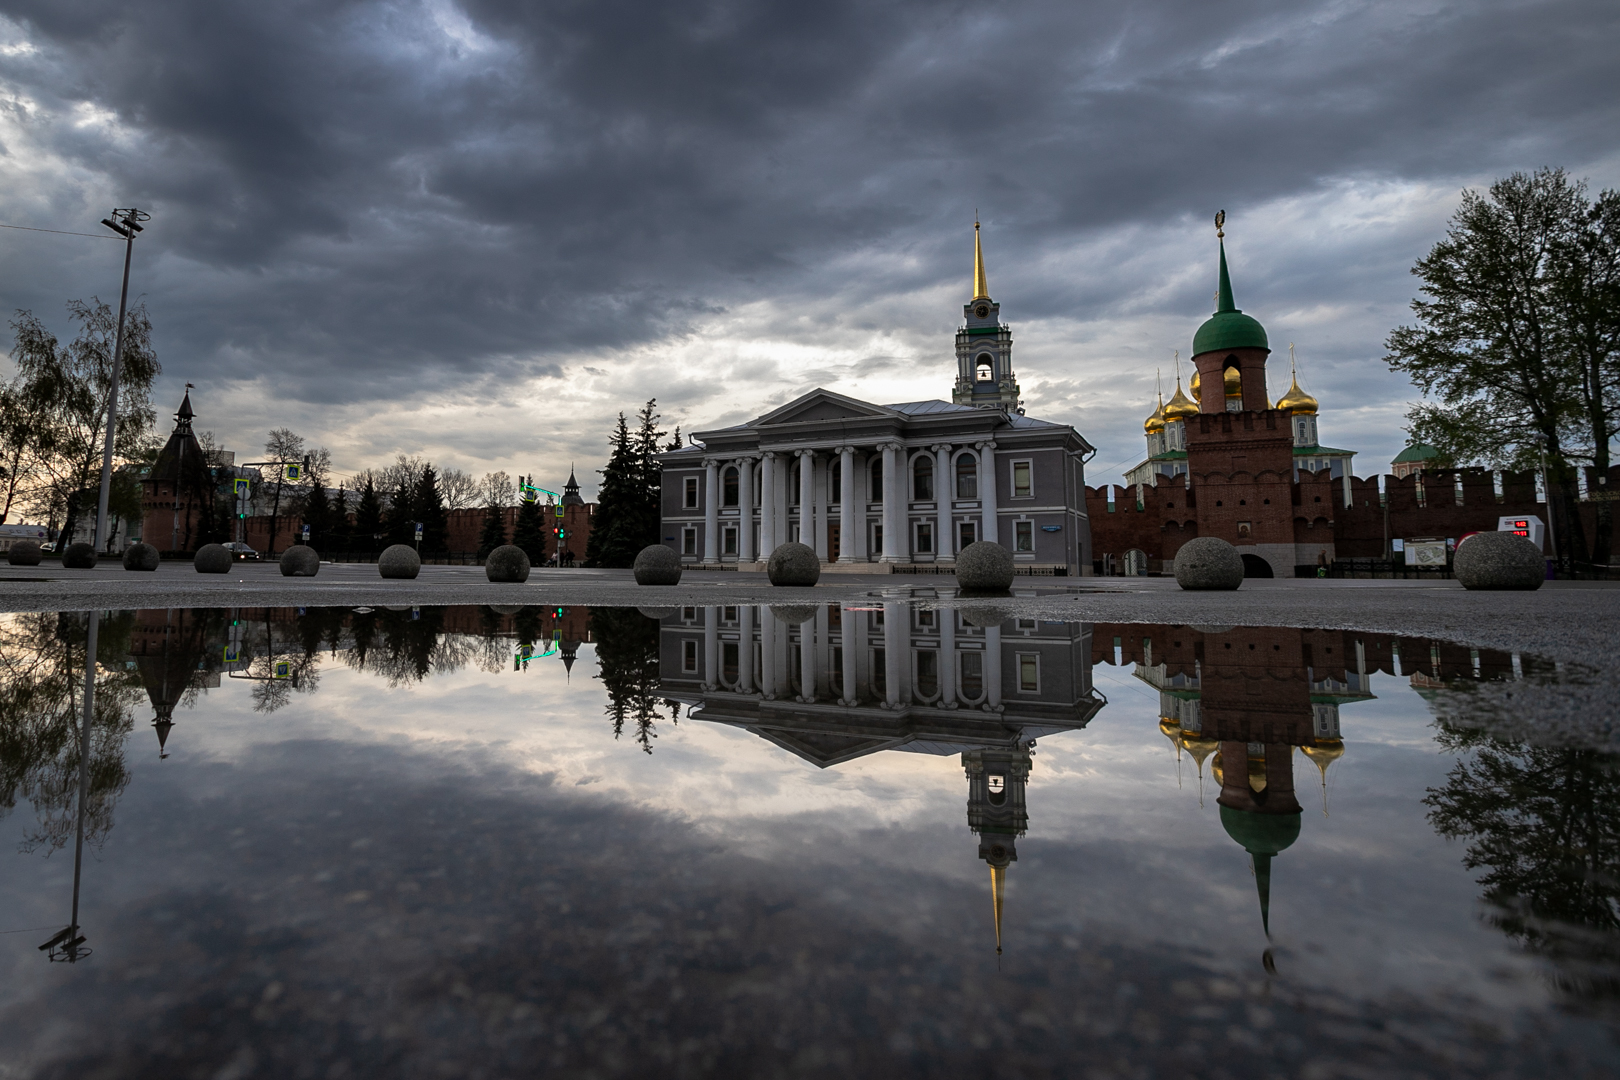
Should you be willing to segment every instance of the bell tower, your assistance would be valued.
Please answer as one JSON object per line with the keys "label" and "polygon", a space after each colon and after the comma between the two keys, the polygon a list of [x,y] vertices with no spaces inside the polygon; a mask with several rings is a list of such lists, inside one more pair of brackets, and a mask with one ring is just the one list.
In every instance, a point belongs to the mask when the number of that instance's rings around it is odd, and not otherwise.
{"label": "bell tower", "polygon": [[1001,953],[1001,932],[1006,869],[1017,857],[1015,840],[1027,831],[1028,817],[1025,794],[1031,763],[1030,744],[965,751],[962,755],[962,762],[968,781],[968,819],[971,830],[980,837],[978,856],[990,866],[997,952]]}
{"label": "bell tower", "polygon": [[964,322],[956,334],[956,352],[959,370],[953,394],[954,403],[1021,412],[1020,389],[1012,368],[1012,338],[1010,328],[1000,321],[998,304],[989,295],[980,238],[980,223],[975,220],[973,297],[964,307]]}

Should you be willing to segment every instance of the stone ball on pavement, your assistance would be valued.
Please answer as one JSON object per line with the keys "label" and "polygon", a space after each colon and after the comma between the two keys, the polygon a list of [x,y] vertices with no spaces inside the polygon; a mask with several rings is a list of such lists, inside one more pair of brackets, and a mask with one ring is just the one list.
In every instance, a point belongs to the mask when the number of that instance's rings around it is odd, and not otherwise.
{"label": "stone ball on pavement", "polygon": [[770,607],[771,614],[779,620],[790,625],[799,625],[813,619],[817,613],[818,609],[816,605],[794,604],[796,605],[774,605]]}
{"label": "stone ball on pavement", "polygon": [[391,579],[415,579],[420,572],[421,562],[418,554],[412,547],[402,544],[395,544],[384,550],[380,556],[377,565],[381,577]]}
{"label": "stone ball on pavement", "polygon": [[498,615],[507,616],[514,616],[520,613],[524,610],[524,606],[520,605],[515,606],[505,605],[490,605],[489,610]]}
{"label": "stone ball on pavement", "polygon": [[62,555],[62,564],[65,568],[84,569],[94,568],[97,564],[97,554],[92,544],[85,542],[75,542],[67,546]]}
{"label": "stone ball on pavement", "polygon": [[514,545],[503,545],[492,550],[485,561],[486,578],[491,582],[512,583],[522,583],[528,580],[531,570],[531,563],[527,554],[520,548]]}
{"label": "stone ball on pavement", "polygon": [[777,546],[770,554],[767,567],[768,579],[773,586],[784,587],[807,587],[816,585],[820,575],[820,560],[813,548],[801,543],[789,542]]}
{"label": "stone ball on pavement", "polygon": [[209,544],[199,548],[194,557],[194,567],[198,573],[219,574],[226,574],[230,572],[234,561],[231,552],[220,544]]}
{"label": "stone ball on pavement", "polygon": [[643,548],[636,557],[633,564],[634,577],[637,584],[647,586],[671,586],[679,583],[682,572],[681,557],[675,550],[662,544],[654,544]]}
{"label": "stone ball on pavement", "polygon": [[1174,559],[1174,576],[1183,590],[1235,590],[1241,586],[1244,576],[1244,562],[1233,545],[1217,537],[1197,537],[1182,545]]}
{"label": "stone ball on pavement", "polygon": [[994,607],[986,605],[969,605],[958,609],[963,622],[968,625],[979,628],[999,627],[1009,620],[1012,616]]}
{"label": "stone ball on pavement", "polygon": [[1468,537],[1457,547],[1453,562],[1453,575],[1466,588],[1472,590],[1532,590],[1541,588],[1546,576],[1546,560],[1539,548],[1529,540],[1510,532],[1481,532]]}
{"label": "stone ball on pavement", "polygon": [[122,563],[125,571],[157,571],[161,561],[159,551],[153,546],[140,541],[127,546],[122,555]]}
{"label": "stone ball on pavement", "polygon": [[320,559],[316,550],[307,545],[299,544],[290,547],[281,555],[280,568],[283,576],[292,577],[312,577],[318,574],[320,567]]}
{"label": "stone ball on pavement", "polygon": [[38,542],[30,540],[20,540],[13,543],[8,552],[8,564],[16,566],[39,566],[42,560],[41,548]]}
{"label": "stone ball on pavement", "polygon": [[658,621],[675,616],[679,613],[679,608],[673,607],[648,607],[638,606],[636,610],[645,617]]}
{"label": "stone ball on pavement", "polygon": [[987,541],[977,541],[966,546],[957,555],[955,570],[958,586],[963,590],[976,593],[1006,592],[1014,581],[1014,564],[1012,554],[1007,548],[998,543]]}

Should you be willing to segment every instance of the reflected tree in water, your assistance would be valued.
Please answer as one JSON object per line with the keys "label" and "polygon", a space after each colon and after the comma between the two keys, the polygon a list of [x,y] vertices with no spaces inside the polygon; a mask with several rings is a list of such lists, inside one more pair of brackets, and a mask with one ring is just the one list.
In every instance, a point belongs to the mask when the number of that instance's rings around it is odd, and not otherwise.
{"label": "reflected tree in water", "polygon": [[1484,732],[1441,724],[1437,740],[1445,749],[1462,754],[1443,787],[1431,789],[1424,801],[1430,808],[1429,820],[1443,837],[1468,841],[1464,866],[1488,871],[1479,879],[1495,925],[1527,947],[1559,963],[1556,981],[1563,990],[1585,996],[1620,997],[1620,761],[1612,754],[1579,748],[1535,746],[1499,740]]}
{"label": "reflected tree in water", "polygon": [[478,654],[478,646],[461,635],[444,635],[444,609],[425,607],[398,611],[380,610],[353,613],[351,626],[353,647],[346,657],[349,667],[383,676],[390,689],[421,681],[431,674],[445,674],[461,669]]}
{"label": "reflected tree in water", "polygon": [[[85,631],[82,615],[31,612],[0,621],[0,818],[9,814],[21,799],[32,804],[38,822],[23,835],[21,849],[53,851],[66,845],[74,835],[80,760],[79,724],[82,713]],[[91,736],[90,769],[85,829],[87,841],[100,845],[113,825],[113,807],[130,780],[123,749],[133,726],[133,710],[145,692],[124,664],[132,618],[126,613],[103,620],[98,649],[100,666]]]}
{"label": "reflected tree in water", "polygon": [[[652,740],[658,737],[654,726],[660,717],[661,689],[658,660],[659,622],[634,609],[616,608],[598,608],[590,613],[591,637],[595,641],[599,668],[598,677],[604,683],[608,696],[607,714],[611,718],[615,739],[621,737],[628,723],[633,725],[635,742],[649,755],[652,751]],[[671,722],[679,721],[676,709],[671,707]]]}

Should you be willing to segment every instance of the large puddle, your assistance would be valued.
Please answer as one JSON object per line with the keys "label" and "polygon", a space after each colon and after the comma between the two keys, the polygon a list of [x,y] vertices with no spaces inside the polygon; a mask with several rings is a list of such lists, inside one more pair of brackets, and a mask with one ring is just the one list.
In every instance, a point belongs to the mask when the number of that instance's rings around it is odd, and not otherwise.
{"label": "large puddle", "polygon": [[1620,974],[1620,774],[1613,754],[1514,737],[1470,719],[1473,698],[1534,703],[1536,687],[1572,677],[1538,658],[1351,631],[1044,622],[877,599],[840,607],[269,609],[119,611],[96,615],[94,722],[81,740],[89,615],[0,615],[0,963],[0,1076],[307,1077],[826,1075],[1122,1076],[1614,1075]]}

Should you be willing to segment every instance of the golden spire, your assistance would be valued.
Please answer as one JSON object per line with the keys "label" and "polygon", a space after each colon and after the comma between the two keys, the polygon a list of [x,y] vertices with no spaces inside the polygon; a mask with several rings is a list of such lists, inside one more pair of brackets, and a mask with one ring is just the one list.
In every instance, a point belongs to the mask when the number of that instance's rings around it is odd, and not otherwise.
{"label": "golden spire", "polygon": [[976,214],[975,226],[975,262],[973,287],[974,291],[973,300],[990,299],[988,290],[980,239],[980,225]]}
{"label": "golden spire", "polygon": [[1001,937],[1005,882],[1005,868],[991,866],[994,917],[996,941],[996,950],[998,957],[1002,954],[1002,946]]}

